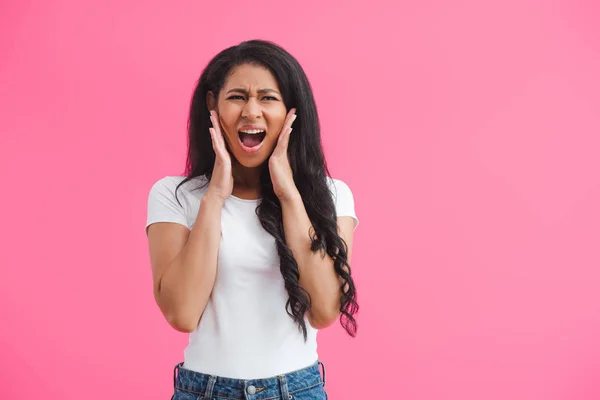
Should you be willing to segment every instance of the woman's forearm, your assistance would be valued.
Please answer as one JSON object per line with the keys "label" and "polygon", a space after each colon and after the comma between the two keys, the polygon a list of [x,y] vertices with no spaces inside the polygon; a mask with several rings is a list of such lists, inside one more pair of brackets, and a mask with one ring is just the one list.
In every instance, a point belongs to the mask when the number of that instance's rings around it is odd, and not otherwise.
{"label": "woman's forearm", "polygon": [[187,242],[179,254],[167,268],[160,281],[159,294],[159,301],[161,308],[167,319],[176,329],[186,332],[191,332],[196,327],[205,308],[213,288],[216,277],[217,267],[217,259],[221,235],[221,215],[223,202],[219,199],[206,196],[202,198],[197,218],[188,238]]}
{"label": "woman's forearm", "polygon": [[333,261],[329,255],[311,250],[311,234],[313,228],[299,193],[281,200],[284,230],[287,245],[291,250],[299,269],[299,285],[309,293],[312,305],[308,312],[308,319],[312,326],[318,329],[324,328],[330,325],[335,321],[339,314],[341,298],[340,279],[335,271]]}

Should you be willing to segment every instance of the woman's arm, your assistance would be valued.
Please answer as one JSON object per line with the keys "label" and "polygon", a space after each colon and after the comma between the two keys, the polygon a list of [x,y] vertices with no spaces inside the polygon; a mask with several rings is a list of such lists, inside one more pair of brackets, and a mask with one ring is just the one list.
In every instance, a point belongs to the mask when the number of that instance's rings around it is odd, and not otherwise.
{"label": "woman's arm", "polygon": [[186,227],[178,223],[160,222],[148,226],[148,237],[154,285],[154,296],[161,311],[171,326],[181,332],[191,332],[196,328],[210,296],[216,277],[218,252],[221,234],[221,215],[223,200],[215,196],[206,195],[202,198],[196,222],[191,231]]}
{"label": "woman's arm", "polygon": [[[340,313],[341,297],[341,280],[335,271],[332,259],[327,254],[323,257],[321,252],[312,252],[311,247],[311,238],[312,226],[299,193],[295,195],[281,199],[284,229],[286,242],[298,264],[300,278],[298,283],[310,294],[312,305],[308,312],[308,318],[311,325],[317,329],[323,329],[334,323]],[[354,226],[354,220],[350,217],[339,217],[337,221],[339,234],[348,246],[348,263],[350,263]]]}
{"label": "woman's arm", "polygon": [[148,236],[156,302],[169,323],[176,329],[183,332],[192,332],[197,326],[209,299],[216,279],[218,255],[221,237],[221,219],[223,204],[233,191],[233,181],[231,159],[226,149],[225,140],[221,131],[217,112],[211,111],[212,126],[209,130],[215,155],[215,162],[207,192],[201,200],[196,220],[191,230],[177,223],[156,223],[149,226]]}

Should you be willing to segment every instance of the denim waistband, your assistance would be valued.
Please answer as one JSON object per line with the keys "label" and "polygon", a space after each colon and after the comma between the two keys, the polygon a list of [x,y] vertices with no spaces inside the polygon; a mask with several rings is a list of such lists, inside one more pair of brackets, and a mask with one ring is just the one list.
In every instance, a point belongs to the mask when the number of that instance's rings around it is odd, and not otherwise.
{"label": "denim waistband", "polygon": [[[210,375],[188,370],[182,367],[183,363],[176,364],[174,371],[174,385],[176,389],[197,395],[199,399],[210,399],[214,398],[231,399],[263,400],[276,399],[290,399],[294,393],[320,385],[325,386],[325,369],[322,362],[318,361],[306,368],[270,378],[245,380],[221,377]],[[324,371],[321,377],[320,367]]]}

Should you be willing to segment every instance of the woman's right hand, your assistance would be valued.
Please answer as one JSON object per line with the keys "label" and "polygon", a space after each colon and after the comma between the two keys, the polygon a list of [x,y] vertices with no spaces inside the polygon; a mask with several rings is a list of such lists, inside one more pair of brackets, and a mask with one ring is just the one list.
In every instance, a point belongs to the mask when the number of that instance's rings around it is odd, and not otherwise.
{"label": "woman's right hand", "polygon": [[233,186],[232,165],[231,158],[227,150],[224,137],[221,131],[218,115],[215,111],[210,111],[212,126],[209,130],[211,135],[212,142],[215,153],[215,161],[213,170],[207,193],[209,195],[224,201],[232,194]]}

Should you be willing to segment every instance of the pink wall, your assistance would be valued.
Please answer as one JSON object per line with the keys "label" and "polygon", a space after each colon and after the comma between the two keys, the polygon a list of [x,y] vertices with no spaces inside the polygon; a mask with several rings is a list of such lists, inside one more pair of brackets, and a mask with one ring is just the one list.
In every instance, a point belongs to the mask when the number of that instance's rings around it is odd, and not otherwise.
{"label": "pink wall", "polygon": [[148,187],[161,176],[182,173],[185,148],[185,122],[189,97],[203,66],[217,51],[248,38],[274,39],[298,57],[311,79],[321,113],[326,150],[333,173],[353,188],[361,224],[356,233],[354,266],[361,304],[359,337],[350,340],[338,326],[321,333],[320,344],[331,399],[476,400],[516,399],[600,399],[600,20],[600,7],[592,1],[503,1],[501,6],[479,1],[274,1],[222,2],[106,1],[3,1],[0,14],[0,159],[2,219],[0,298],[0,399],[168,399],[172,391],[172,366],[181,359],[187,336],[170,329],[154,304],[144,228]]}

